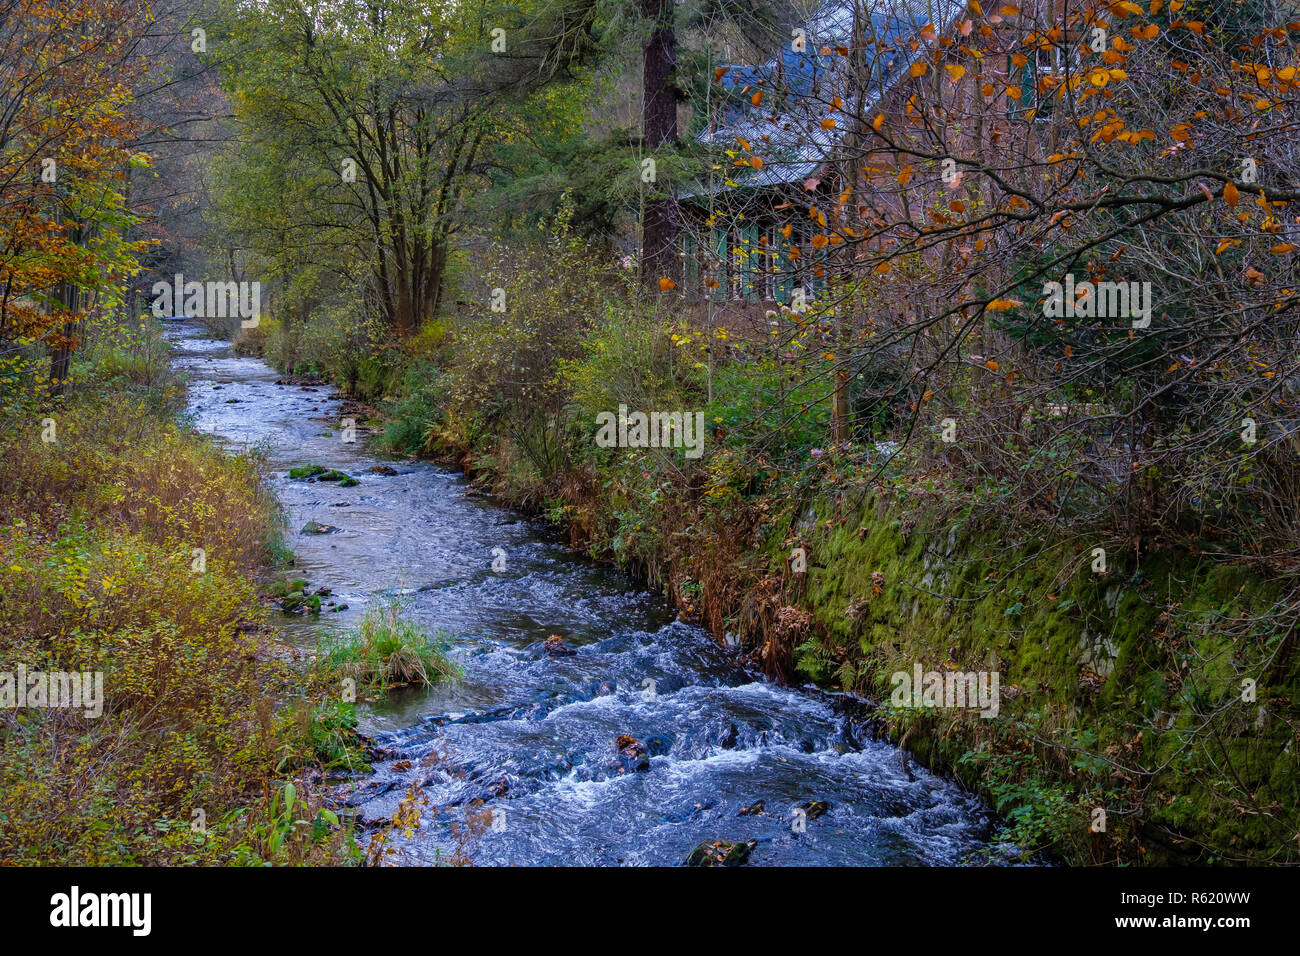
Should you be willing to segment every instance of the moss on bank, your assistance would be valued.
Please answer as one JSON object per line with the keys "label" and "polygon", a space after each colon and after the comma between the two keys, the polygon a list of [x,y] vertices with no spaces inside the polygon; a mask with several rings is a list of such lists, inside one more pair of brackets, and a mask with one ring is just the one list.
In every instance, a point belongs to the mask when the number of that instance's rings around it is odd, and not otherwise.
{"label": "moss on bank", "polygon": [[[1287,634],[1275,631],[1268,613],[1282,596],[1283,585],[1241,568],[1171,551],[1138,558],[1102,541],[1024,540],[995,523],[928,525],[924,516],[908,515],[905,503],[874,497],[861,508],[834,508],[832,498],[817,501],[804,538],[808,572],[794,604],[808,613],[808,633],[795,651],[800,670],[883,701],[880,724],[927,763],[947,768],[991,798],[1023,843],[1051,848],[1074,862],[1235,862],[1294,859],[1298,786],[1293,703],[1300,675]],[[893,672],[921,670],[999,671],[1003,698],[998,716],[888,706]],[[784,563],[784,542],[769,542],[768,556]]]}

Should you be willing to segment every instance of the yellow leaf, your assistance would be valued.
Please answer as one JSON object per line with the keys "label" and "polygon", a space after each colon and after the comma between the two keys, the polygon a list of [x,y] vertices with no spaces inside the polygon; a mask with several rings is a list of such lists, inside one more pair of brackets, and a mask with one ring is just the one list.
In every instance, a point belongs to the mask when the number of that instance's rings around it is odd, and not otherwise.
{"label": "yellow leaf", "polygon": [[966,71],[965,67],[959,64],[951,64],[945,66],[945,70],[949,73],[952,81],[955,82],[961,79],[965,75]]}
{"label": "yellow leaf", "polygon": [[872,124],[875,131],[879,132],[882,127],[885,120],[884,114],[878,114]]}
{"label": "yellow leaf", "polygon": [[995,299],[986,306],[986,311],[1000,312],[1015,308],[1023,304],[1019,301],[1010,299]]}
{"label": "yellow leaf", "polygon": [[837,122],[832,118],[827,118],[822,120],[821,127],[826,130],[835,128]]}
{"label": "yellow leaf", "polygon": [[908,70],[911,77],[920,77],[925,75],[928,71],[928,64],[923,61],[915,61]]}

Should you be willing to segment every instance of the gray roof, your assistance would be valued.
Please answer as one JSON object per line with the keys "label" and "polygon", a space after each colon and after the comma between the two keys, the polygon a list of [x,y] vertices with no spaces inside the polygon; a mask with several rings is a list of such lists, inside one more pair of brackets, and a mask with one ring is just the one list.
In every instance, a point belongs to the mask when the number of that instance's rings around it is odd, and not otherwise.
{"label": "gray roof", "polygon": [[[850,115],[858,108],[849,93],[846,57],[836,55],[834,47],[851,45],[855,5],[853,0],[831,0],[816,9],[806,26],[806,50],[800,54],[788,46],[759,66],[729,66],[719,82],[724,90],[738,94],[723,110],[718,128],[701,132],[696,141],[719,148],[740,148],[737,139],[745,139],[764,162],[762,170],[725,165],[717,177],[733,184],[700,182],[678,194],[682,199],[719,194],[734,189],[759,189],[810,179],[833,155],[847,129],[842,123],[827,131],[821,127],[833,96],[841,96]],[[913,54],[908,42],[929,24],[940,33],[967,9],[967,0],[861,0],[872,22],[863,31],[877,42],[868,45],[868,76],[861,86],[871,91],[861,106],[866,113],[925,50]],[[789,97],[780,111],[751,104],[747,95],[760,88],[775,95],[778,75]],[[820,51],[830,47],[829,57]]]}

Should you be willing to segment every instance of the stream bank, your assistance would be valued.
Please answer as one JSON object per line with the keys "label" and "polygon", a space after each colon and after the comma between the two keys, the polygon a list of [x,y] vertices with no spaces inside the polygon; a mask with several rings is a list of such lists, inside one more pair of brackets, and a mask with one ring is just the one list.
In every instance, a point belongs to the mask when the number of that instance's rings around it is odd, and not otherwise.
{"label": "stream bank", "polygon": [[[1296,632],[1270,612],[1290,603],[1284,576],[1182,547],[1137,549],[1102,535],[1066,537],[1013,524],[1008,518],[915,486],[848,481],[833,452],[818,460],[796,482],[765,491],[763,473],[742,472],[722,494],[699,479],[656,489],[656,476],[619,460],[583,459],[543,481],[522,464],[525,456],[507,429],[475,437],[444,416],[432,424],[433,448],[517,507],[530,507],[564,529],[572,546],[617,565],[665,592],[682,613],[701,622],[719,644],[735,648],[745,665],[787,685],[815,684],[881,702],[869,729],[914,754],[924,767],[956,777],[998,810],[1016,843],[1076,865],[1248,864],[1299,860],[1300,746],[1295,703],[1300,693]],[[891,705],[895,674],[995,673],[1000,679],[1000,710],[993,720],[967,709]]]}

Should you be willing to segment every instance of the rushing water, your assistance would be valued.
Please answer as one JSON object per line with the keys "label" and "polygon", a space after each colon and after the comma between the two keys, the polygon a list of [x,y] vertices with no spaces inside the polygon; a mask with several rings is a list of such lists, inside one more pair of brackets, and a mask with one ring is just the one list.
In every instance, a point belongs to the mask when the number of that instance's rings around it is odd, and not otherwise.
{"label": "rushing water", "polygon": [[[497,816],[465,849],[476,864],[678,864],[700,841],[758,840],[749,865],[933,865],[988,861],[990,820],[975,797],[918,767],[905,768],[896,749],[859,733],[841,696],[769,684],[739,669],[704,630],[678,620],[667,603],[617,572],[568,551],[553,533],[476,493],[460,476],[429,463],[391,462],[397,476],[376,475],[365,442],[345,443],[338,431],[341,403],[333,388],[276,385],[277,374],[261,360],[235,357],[227,343],[206,338],[199,327],[180,323],[170,328],[178,365],[190,375],[189,411],[197,427],[237,447],[260,446],[268,456],[271,483],[289,514],[288,543],[297,558],[294,576],[328,588],[348,610],[282,619],[285,640],[309,650],[326,632],[355,626],[367,607],[402,594],[406,615],[451,635],[465,679],[429,689],[395,691],[383,703],[362,706],[363,728],[391,753],[347,797],[368,822],[387,819],[412,783],[420,783],[429,803],[416,835],[397,843],[409,863],[433,863],[456,847],[452,826],[476,797]],[[339,468],[361,481],[355,488],[288,478],[289,467],[310,463]],[[648,760],[619,760],[614,741],[624,732],[651,745]],[[822,800],[831,809],[797,827],[794,806]],[[552,656],[543,645],[557,634],[577,653]],[[328,534],[300,533],[310,520],[338,529]],[[505,570],[492,570],[495,548],[504,551]],[[741,816],[740,810],[762,800],[764,813]]]}

